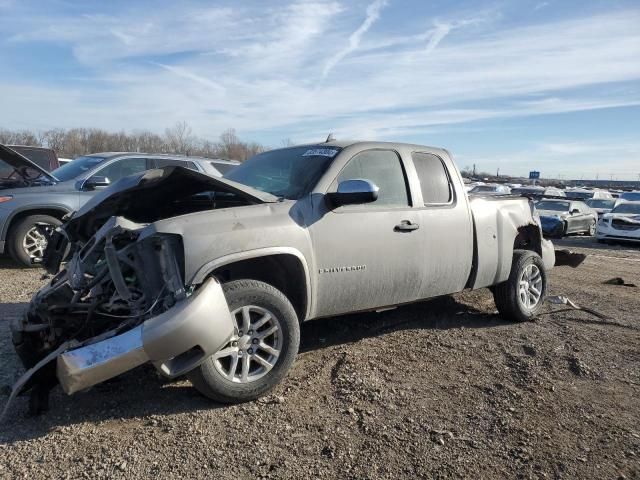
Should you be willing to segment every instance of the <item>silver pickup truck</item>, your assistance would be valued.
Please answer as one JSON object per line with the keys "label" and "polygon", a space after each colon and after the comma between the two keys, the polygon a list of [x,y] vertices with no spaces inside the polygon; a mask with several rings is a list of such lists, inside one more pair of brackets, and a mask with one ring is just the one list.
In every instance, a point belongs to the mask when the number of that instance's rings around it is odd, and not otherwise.
{"label": "silver pickup truck", "polygon": [[14,345],[28,370],[14,390],[32,390],[32,409],[44,408],[48,390],[57,383],[70,395],[150,361],[168,378],[186,374],[201,394],[220,402],[243,402],[263,395],[284,378],[298,351],[301,322],[358,311],[374,311],[468,289],[491,288],[501,316],[521,322],[538,314],[546,289],[546,273],[554,264],[554,247],[542,237],[539,219],[530,200],[514,197],[467,197],[462,179],[447,150],[400,143],[332,141],[269,151],[247,161],[220,179],[178,167],[151,170],[124,178],[94,196],[55,232],[47,248],[44,265],[54,275],[49,284],[36,293],[24,318],[12,325]]}

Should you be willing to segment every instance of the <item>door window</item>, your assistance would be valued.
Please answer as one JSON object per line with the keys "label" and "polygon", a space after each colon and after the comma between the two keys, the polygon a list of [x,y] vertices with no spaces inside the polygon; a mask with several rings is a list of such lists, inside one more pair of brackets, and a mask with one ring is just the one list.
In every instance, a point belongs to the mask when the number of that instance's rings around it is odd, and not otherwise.
{"label": "door window", "polygon": [[453,200],[452,195],[453,189],[443,163],[441,159],[435,155],[424,153],[415,152],[411,154],[420,182],[424,205],[437,204],[448,204]]}
{"label": "door window", "polygon": [[409,198],[406,180],[400,158],[395,152],[383,150],[368,150],[355,155],[341,172],[338,177],[338,183],[350,179],[364,179],[372,181],[379,189],[377,201],[362,205],[364,207],[375,207],[384,206],[397,207],[409,205]]}
{"label": "door window", "polygon": [[123,158],[125,159],[118,160],[98,171],[95,175],[106,177],[112,183],[124,177],[147,170],[147,159],[143,158]]}

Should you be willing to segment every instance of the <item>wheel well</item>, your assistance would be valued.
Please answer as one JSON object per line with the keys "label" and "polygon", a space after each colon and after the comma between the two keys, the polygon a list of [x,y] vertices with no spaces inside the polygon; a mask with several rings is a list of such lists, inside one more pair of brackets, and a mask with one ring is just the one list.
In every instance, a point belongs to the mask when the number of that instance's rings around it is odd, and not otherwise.
{"label": "wheel well", "polygon": [[279,290],[291,301],[300,321],[305,320],[308,299],[306,286],[307,282],[304,268],[300,260],[296,256],[288,254],[278,254],[238,261],[221,267],[211,273],[223,283],[234,280],[245,279],[251,279],[266,282]]}
{"label": "wheel well", "polygon": [[24,210],[19,212],[12,217],[5,231],[5,241],[9,238],[10,233],[15,226],[18,222],[26,217],[33,215],[48,215],[58,219],[58,220],[62,220],[63,216],[69,212],[61,209],[49,208],[38,208],[36,209]]}
{"label": "wheel well", "polygon": [[514,241],[514,250],[530,250],[542,255],[541,237],[540,228],[536,225],[526,225],[518,228],[518,233]]}

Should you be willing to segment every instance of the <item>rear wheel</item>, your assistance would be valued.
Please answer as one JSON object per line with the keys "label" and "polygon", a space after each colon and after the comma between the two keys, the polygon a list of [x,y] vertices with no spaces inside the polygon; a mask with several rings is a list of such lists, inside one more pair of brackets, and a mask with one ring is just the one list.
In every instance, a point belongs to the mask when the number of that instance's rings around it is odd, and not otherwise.
{"label": "rear wheel", "polygon": [[9,252],[13,259],[24,266],[31,267],[39,266],[41,262],[50,236],[57,226],[61,225],[61,221],[54,217],[47,215],[30,215],[20,220],[12,229],[9,235],[8,244]]}
{"label": "rear wheel", "polygon": [[493,290],[495,303],[500,315],[507,319],[518,321],[527,321],[538,315],[542,307],[547,285],[544,265],[539,255],[535,252],[523,250],[514,250],[511,272],[507,281],[495,286]]}
{"label": "rear wheel", "polygon": [[198,391],[209,398],[222,403],[237,403],[253,400],[265,394],[277,385],[284,377],[292,365],[298,350],[300,334],[298,318],[293,307],[284,294],[272,286],[263,282],[252,280],[239,280],[223,284],[226,299],[234,321],[234,334],[229,342],[197,368],[189,373],[188,377]]}

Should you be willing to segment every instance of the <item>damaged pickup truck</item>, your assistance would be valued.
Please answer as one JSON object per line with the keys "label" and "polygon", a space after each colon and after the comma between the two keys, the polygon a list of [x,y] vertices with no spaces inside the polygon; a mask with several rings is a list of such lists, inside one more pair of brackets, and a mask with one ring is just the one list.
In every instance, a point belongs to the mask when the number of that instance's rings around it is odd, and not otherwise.
{"label": "damaged pickup truck", "polygon": [[31,411],[46,409],[49,390],[58,383],[67,394],[81,391],[149,361],[166,377],[186,375],[201,393],[218,402],[243,402],[262,396],[284,378],[298,351],[300,324],[308,320],[360,311],[375,311],[467,289],[491,288],[501,316],[518,322],[534,317],[541,308],[546,289],[546,273],[554,264],[554,246],[542,237],[539,219],[531,202],[521,197],[466,197],[461,177],[449,154],[442,149],[399,143],[333,141],[268,151],[254,157],[219,179],[178,167],[151,170],[122,179],[95,196],[53,233],[43,263],[54,278],[35,295],[25,316],[12,326],[14,346],[28,371],[13,390],[31,391]]}

